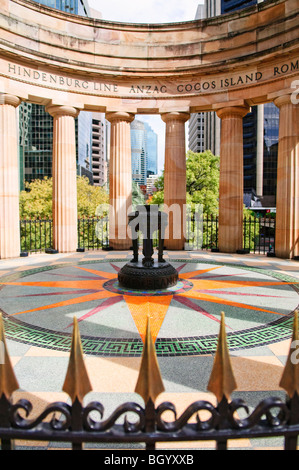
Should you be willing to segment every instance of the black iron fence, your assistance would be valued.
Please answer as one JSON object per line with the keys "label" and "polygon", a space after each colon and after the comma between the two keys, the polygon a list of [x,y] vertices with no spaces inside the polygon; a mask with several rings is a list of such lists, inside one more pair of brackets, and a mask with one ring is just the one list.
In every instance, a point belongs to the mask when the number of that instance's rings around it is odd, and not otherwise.
{"label": "black iron fence", "polygon": [[37,417],[32,403],[23,397],[15,403],[12,399],[12,395],[19,385],[9,358],[4,332],[2,317],[0,315],[0,338],[2,346],[2,360],[0,366],[0,437],[2,450],[12,450],[14,445],[14,440],[59,442],[72,443],[73,450],[82,450],[84,443],[119,444],[143,444],[145,450],[154,450],[158,442],[189,442],[191,448],[195,441],[216,441],[216,450],[226,450],[229,440],[284,436],[284,450],[297,450],[299,431],[299,408],[298,313],[295,311],[293,333],[289,356],[279,385],[286,391],[286,400],[270,396],[263,399],[253,411],[243,400],[230,398],[237,386],[232,369],[227,343],[224,313],[222,315],[217,349],[207,390],[216,397],[216,403],[200,400],[193,402],[179,417],[174,403],[164,402],[155,407],[156,398],[165,390],[158,363],[148,321],[145,341],[138,379],[134,390],[143,400],[144,406],[134,402],[128,402],[119,406],[106,418],[103,403],[94,401],[83,407],[83,400],[92,389],[85,366],[77,319],[75,318],[69,364],[63,387],[63,391],[70,397],[71,403],[57,402],[49,404]]}
{"label": "black iron fence", "polygon": [[52,230],[52,219],[25,219],[20,221],[20,235],[21,253],[34,252],[41,252],[46,250],[52,248],[53,239]]}
{"label": "black iron fence", "polygon": [[[275,254],[275,218],[271,217],[264,217],[260,218],[259,217],[245,217],[243,221],[243,247],[241,251],[245,253],[271,254]],[[218,251],[218,216],[206,215],[198,219],[193,215],[187,218],[186,227],[186,250],[207,250]],[[52,248],[52,219],[35,219],[33,220],[20,220],[21,242],[21,253],[42,252]],[[107,217],[96,217],[92,218],[84,218],[78,219],[78,250],[86,250],[109,249],[109,222]],[[154,241],[154,245],[157,246],[158,236]]]}
{"label": "black iron fence", "polygon": [[78,249],[89,250],[94,250],[106,248],[109,248],[109,222],[108,217],[97,217],[93,218],[86,218],[78,219]]}
{"label": "black iron fence", "polygon": [[[243,218],[243,247],[239,251],[243,253],[275,254],[275,231],[276,219],[272,217],[256,217],[251,216]],[[193,214],[187,221],[186,240],[186,248],[192,250],[207,250],[218,251],[218,234],[219,222],[217,216],[209,215],[204,215],[198,218]]]}

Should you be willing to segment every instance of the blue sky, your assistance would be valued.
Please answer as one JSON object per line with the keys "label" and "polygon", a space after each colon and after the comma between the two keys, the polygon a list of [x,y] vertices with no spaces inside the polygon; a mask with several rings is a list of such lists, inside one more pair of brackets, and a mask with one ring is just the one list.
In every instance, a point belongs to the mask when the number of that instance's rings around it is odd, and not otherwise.
{"label": "blue sky", "polygon": [[[102,15],[102,19],[112,21],[138,23],[164,23],[186,21],[190,21],[195,19],[197,8],[199,4],[203,3],[203,0],[129,0],[127,3],[122,0],[111,0],[107,1],[97,0],[89,0],[90,7],[100,11]],[[164,167],[165,141],[165,125],[159,116],[143,116],[136,116],[136,118],[147,122],[158,135],[158,164],[160,174]],[[187,130],[189,125],[186,124],[186,143],[188,140]]]}

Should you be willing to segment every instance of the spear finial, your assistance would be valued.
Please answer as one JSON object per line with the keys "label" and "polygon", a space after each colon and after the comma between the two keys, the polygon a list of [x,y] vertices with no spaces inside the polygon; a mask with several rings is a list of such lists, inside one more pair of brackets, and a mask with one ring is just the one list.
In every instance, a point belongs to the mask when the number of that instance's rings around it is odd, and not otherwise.
{"label": "spear finial", "polygon": [[65,380],[63,387],[63,391],[67,393],[70,397],[73,404],[76,399],[82,404],[84,399],[85,395],[91,391],[92,389],[87,372],[84,362],[83,352],[77,318],[74,317],[73,333],[72,338],[72,342],[68,368]]}
{"label": "spear finial", "polygon": [[146,334],[138,380],[135,388],[135,392],[139,394],[144,400],[146,405],[150,400],[154,403],[159,394],[165,391],[157,359],[155,348],[152,337],[150,329],[150,320],[148,315],[147,322]]}
{"label": "spear finial", "polygon": [[219,403],[221,402],[224,396],[229,400],[231,394],[237,387],[237,385],[233,373],[227,344],[227,340],[225,328],[225,317],[224,312],[221,312],[221,322],[220,331],[218,339],[218,343],[212,371],[208,385],[208,390],[213,393],[216,397]]}

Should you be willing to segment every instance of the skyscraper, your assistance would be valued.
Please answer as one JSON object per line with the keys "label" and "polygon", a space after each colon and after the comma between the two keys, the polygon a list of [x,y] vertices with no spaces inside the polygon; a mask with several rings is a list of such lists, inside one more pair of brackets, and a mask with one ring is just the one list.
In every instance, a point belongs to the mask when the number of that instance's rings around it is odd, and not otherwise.
{"label": "skyscraper", "polygon": [[[213,154],[218,155],[220,154],[220,120],[215,112],[204,112],[191,114],[188,125],[189,149],[196,153],[200,153],[206,150],[210,150]],[[195,19],[201,19],[220,14],[220,5],[213,2],[199,5],[198,6]]]}
{"label": "skyscraper", "polygon": [[64,11],[68,13],[74,14],[82,16],[90,16],[90,11],[89,7],[88,2],[87,0],[42,0],[38,1],[36,0],[32,0],[35,1],[41,4]]}
{"label": "skyscraper", "polygon": [[104,113],[93,113],[92,120],[92,169],[94,181],[94,185],[98,186],[102,186],[107,183],[107,172],[108,168],[107,155],[107,123]]}
{"label": "skyscraper", "polygon": [[140,185],[146,185],[147,171],[147,162],[146,139],[146,131],[144,123],[140,121],[135,119],[131,124],[131,144],[132,166],[132,175],[133,181],[137,182]]}
{"label": "skyscraper", "polygon": [[[273,103],[269,103],[255,107],[252,107],[250,112],[243,119],[243,139],[244,169],[244,192],[250,193],[254,192],[261,198],[264,207],[275,206],[276,194],[277,160],[278,137],[279,110]],[[263,0],[205,0],[205,5],[199,5],[197,14],[203,17],[209,17],[221,14],[227,14],[237,10],[252,6],[263,2]]]}
{"label": "skyscraper", "polygon": [[157,154],[157,135],[153,130],[148,123],[135,119],[131,124],[131,143],[132,165],[132,175],[133,181],[137,182],[140,185],[147,185],[147,177],[150,175],[156,175],[158,170]]}
{"label": "skyscraper", "polygon": [[19,121],[19,163],[20,167],[19,172],[19,183],[20,191],[24,189],[25,174],[24,176],[25,168],[25,148],[27,148],[29,144],[29,127],[31,115],[32,108],[32,104],[23,102],[20,106],[18,115]]}
{"label": "skyscraper", "polygon": [[148,123],[144,122],[144,124],[146,132],[146,141],[147,163],[147,177],[151,175],[157,175],[158,171],[158,152],[157,148],[158,138],[157,134],[155,133]]}
{"label": "skyscraper", "polygon": [[[53,130],[53,118],[45,111],[44,107],[36,104],[23,103],[19,106],[20,150],[20,188],[23,189],[24,184],[24,180],[29,182],[35,179],[39,179],[52,176],[52,152]],[[77,175],[86,176],[93,183],[92,165],[92,112],[81,112],[75,122],[77,149],[76,153],[77,163]],[[37,3],[64,11],[68,13],[85,16],[89,16],[89,7],[86,0],[42,0]]]}

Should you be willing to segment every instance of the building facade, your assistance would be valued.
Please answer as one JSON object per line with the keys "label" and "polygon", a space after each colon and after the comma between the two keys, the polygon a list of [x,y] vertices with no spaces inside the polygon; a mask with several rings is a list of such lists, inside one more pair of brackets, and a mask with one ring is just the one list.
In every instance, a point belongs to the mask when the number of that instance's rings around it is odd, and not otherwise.
{"label": "building facade", "polygon": [[146,137],[147,169],[146,171],[147,177],[151,175],[156,175],[158,172],[158,138],[157,134],[156,134],[148,123],[144,122]]}
{"label": "building facade", "polygon": [[[266,208],[274,208],[276,204],[277,155],[278,147],[279,109],[272,103],[265,104],[251,107],[250,111],[243,119],[243,131],[244,181],[244,193],[256,195],[262,206]],[[215,16],[221,14],[227,14],[248,7],[250,7],[263,2],[263,0],[205,0],[205,5],[199,5],[197,13],[199,18]],[[220,134],[214,131],[212,123],[211,132],[216,134],[217,140]],[[244,200],[251,200],[247,196]],[[204,128],[209,129],[208,124]]]}
{"label": "building facade", "polygon": [[[196,153],[200,153],[209,150],[215,155],[220,155],[220,120],[216,113],[217,112],[205,112],[203,113],[192,113],[188,124],[189,128],[188,135],[188,145],[190,150]],[[198,20],[215,16],[221,14],[221,11],[219,2],[208,1],[207,3],[198,5],[195,19]]]}
{"label": "building facade", "polygon": [[157,146],[158,142],[158,137],[149,124],[143,121],[136,119],[131,123],[131,141],[132,163],[132,179],[141,186],[147,186],[147,177],[151,175],[156,175],[158,171],[158,150]]}
{"label": "building facade", "polygon": [[[52,176],[52,162],[53,118],[45,110],[44,106],[33,104],[29,110],[27,103],[22,103],[19,108],[20,134],[20,161],[20,189],[24,189],[24,182],[30,182],[36,179],[41,179]],[[88,178],[93,185],[92,159],[92,112],[81,112],[77,118],[75,123],[76,135],[76,152],[77,174]],[[86,0],[42,0],[36,3],[64,11],[72,14],[84,16],[89,16],[89,6]]]}
{"label": "building facade", "polygon": [[60,10],[64,11],[71,14],[74,14],[82,16],[90,16],[90,11],[89,6],[87,0],[42,0],[38,1],[36,0],[32,0],[43,5]]}
{"label": "building facade", "polygon": [[132,165],[132,180],[141,185],[146,185],[147,171],[147,152],[146,131],[145,124],[140,121],[135,119],[131,124],[131,143]]}
{"label": "building facade", "polygon": [[107,123],[104,113],[93,113],[92,118],[92,169],[94,184],[96,186],[103,186],[107,184],[107,172],[108,168],[107,153]]}

